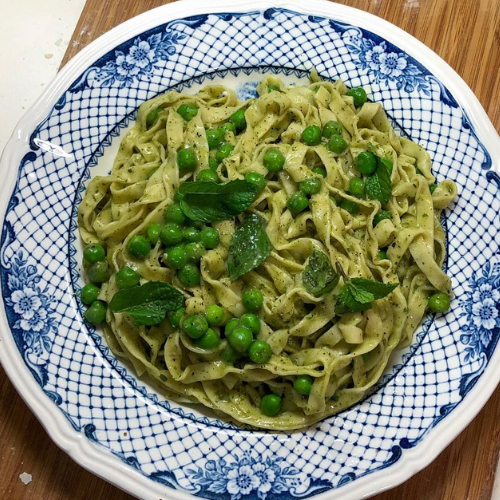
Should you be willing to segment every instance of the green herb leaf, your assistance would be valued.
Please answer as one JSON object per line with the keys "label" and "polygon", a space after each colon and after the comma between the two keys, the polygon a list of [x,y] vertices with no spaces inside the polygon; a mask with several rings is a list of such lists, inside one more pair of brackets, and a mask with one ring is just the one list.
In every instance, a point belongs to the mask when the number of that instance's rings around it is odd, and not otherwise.
{"label": "green herb leaf", "polygon": [[229,249],[228,262],[228,267],[230,278],[232,282],[257,267],[268,258],[273,248],[273,246],[266,234],[262,219],[254,214],[247,216],[241,225],[237,228],[232,237]]}
{"label": "green herb leaf", "polygon": [[359,302],[356,298],[353,292],[353,287],[347,282],[340,290],[338,298],[338,301],[335,312],[340,315],[349,312],[359,312],[367,310],[372,308],[371,302],[365,303]]}
{"label": "green herb leaf", "polygon": [[388,160],[382,161],[379,157],[377,163],[377,168],[373,175],[367,178],[365,184],[365,189],[367,194],[370,199],[378,199],[382,204],[386,204],[391,199],[392,191],[390,172],[388,164],[393,164]]}
{"label": "green herb leaf", "polygon": [[164,319],[167,311],[176,310],[182,306],[183,302],[183,295],[179,290],[167,283],[158,281],[150,281],[143,285],[118,291],[112,298],[109,304],[110,311],[126,313],[133,317],[134,321],[137,326],[145,325],[150,326],[158,324]]}
{"label": "green herb leaf", "polygon": [[350,281],[351,285],[354,285],[357,289],[361,289],[373,295],[374,300],[380,299],[386,296],[394,290],[399,284],[398,283],[392,284],[385,284],[381,282],[376,281],[363,278],[352,278]]}
{"label": "green herb leaf", "polygon": [[202,222],[211,222],[227,220],[238,215],[247,209],[253,201],[257,192],[257,188],[253,185],[243,180],[235,180],[223,184],[219,184],[214,182],[186,182],[180,185],[178,192],[180,199],[180,205],[183,212],[186,216],[192,220]]}
{"label": "green herb leaf", "polygon": [[305,289],[314,296],[318,297],[332,290],[337,284],[339,280],[339,275],[335,272],[327,255],[322,252],[314,250],[309,259],[308,263],[302,275],[302,278]]}

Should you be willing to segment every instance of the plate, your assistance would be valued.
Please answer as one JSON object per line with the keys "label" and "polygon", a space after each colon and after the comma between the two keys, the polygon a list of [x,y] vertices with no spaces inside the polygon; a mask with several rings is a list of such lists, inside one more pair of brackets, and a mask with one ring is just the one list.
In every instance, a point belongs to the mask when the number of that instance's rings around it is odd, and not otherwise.
{"label": "plate", "polygon": [[[200,498],[237,500],[309,498],[360,499],[397,485],[431,462],[480,410],[500,380],[500,353],[497,346],[500,329],[499,188],[500,139],[476,98],[460,77],[430,50],[404,32],[377,17],[347,7],[324,2],[253,2],[250,9],[244,2],[221,0],[210,4],[192,0],[157,8],[117,27],[90,45],[68,64],[18,126],[0,161],[5,176],[1,188],[3,223],[0,248],[1,302],[0,358],[13,383],[46,428],[53,440],[80,464],[136,496],[147,500]],[[83,323],[79,300],[81,249],[76,226],[76,209],[89,177],[107,171],[121,135],[130,126],[140,103],[170,88],[192,92],[198,87],[218,80],[236,89],[241,98],[252,97],[261,74],[275,73],[289,83],[302,81],[314,66],[324,79],[342,78],[349,86],[365,86],[371,99],[382,103],[399,132],[407,135],[430,151],[437,179],[450,178],[459,185],[459,199],[444,215],[448,246],[447,271],[452,278],[456,296],[449,314],[429,317],[417,331],[413,345],[394,359],[375,391],[354,407],[305,430],[289,433],[242,430],[192,406],[182,406],[164,400],[147,381],[137,379],[130,367],[114,359],[98,331]]]}

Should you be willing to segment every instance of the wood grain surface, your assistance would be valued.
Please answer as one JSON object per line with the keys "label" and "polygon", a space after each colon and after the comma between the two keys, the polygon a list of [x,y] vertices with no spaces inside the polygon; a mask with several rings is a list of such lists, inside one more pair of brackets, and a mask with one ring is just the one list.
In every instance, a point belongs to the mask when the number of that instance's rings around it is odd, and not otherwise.
{"label": "wood grain surface", "polygon": [[[344,0],[337,2],[373,13],[393,23],[413,35],[435,51],[459,73],[476,94],[496,128],[500,130],[500,0]],[[81,468],[55,445],[21,399],[0,366],[0,500],[132,500],[132,497]],[[490,500],[495,471],[500,449],[500,389],[497,389],[487,404],[475,419],[432,464],[402,485],[376,496],[375,500]],[[168,2],[160,0],[88,0],[62,63],[64,64],[88,43],[118,24],[140,13]],[[18,477],[24,472],[32,473],[33,481],[26,486]]]}

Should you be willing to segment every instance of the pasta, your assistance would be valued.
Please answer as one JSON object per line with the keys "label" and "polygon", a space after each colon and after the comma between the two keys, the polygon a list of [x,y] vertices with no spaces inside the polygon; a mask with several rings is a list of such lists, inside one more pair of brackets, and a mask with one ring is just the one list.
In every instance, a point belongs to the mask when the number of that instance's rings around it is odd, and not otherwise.
{"label": "pasta", "polygon": [[363,89],[348,89],[342,81],[321,81],[313,71],[310,86],[285,86],[276,76],[266,76],[257,87],[259,98],[239,102],[234,91],[219,85],[206,86],[194,96],[171,91],[145,102],[138,111],[136,124],[124,137],[110,175],[91,179],[79,208],[79,231],[85,244],[84,267],[89,284],[82,290],[82,300],[89,306],[85,318],[92,323],[101,323],[106,341],[115,355],[130,361],[139,376],[149,374],[169,400],[199,403],[214,410],[220,416],[258,428],[285,430],[302,428],[345,409],[360,400],[381,377],[393,350],[409,345],[427,309],[445,312],[452,294],[450,279],[442,269],[445,256],[445,235],[439,218],[458,193],[450,179],[435,184],[429,154],[420,146],[395,132],[380,104],[366,101]]}

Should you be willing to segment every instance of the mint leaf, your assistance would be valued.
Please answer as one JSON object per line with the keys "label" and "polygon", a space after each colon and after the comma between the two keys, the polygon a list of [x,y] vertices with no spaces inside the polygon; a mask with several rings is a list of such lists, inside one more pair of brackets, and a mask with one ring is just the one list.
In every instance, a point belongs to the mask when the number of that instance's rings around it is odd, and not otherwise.
{"label": "mint leaf", "polygon": [[349,284],[351,293],[357,302],[359,302],[363,304],[371,303],[375,298],[373,294],[367,291],[360,287],[358,287],[354,284],[352,282]]}
{"label": "mint leaf", "polygon": [[186,182],[180,185],[178,192],[180,199],[180,205],[183,212],[189,219],[201,222],[212,222],[226,220],[230,219],[243,212],[251,205],[257,193],[257,188],[243,180],[234,180],[223,184],[219,184],[214,182]]}
{"label": "mint leaf", "polygon": [[381,282],[376,281],[363,278],[353,278],[349,281],[358,289],[361,289],[373,295],[374,300],[380,299],[384,297],[393,291],[399,285],[398,283],[392,284],[385,284]]}
{"label": "mint leaf", "polygon": [[232,282],[257,267],[268,258],[273,248],[273,246],[266,234],[262,219],[254,213],[247,216],[243,222],[236,230],[233,234],[229,249],[228,262],[228,267],[230,278]]}
{"label": "mint leaf", "polygon": [[145,325],[150,326],[158,324],[164,319],[167,311],[176,310],[182,306],[184,298],[181,292],[169,284],[164,282],[156,281],[149,281],[143,285],[134,287],[116,292],[109,303],[109,307],[112,312],[119,312],[126,313],[133,317],[134,321],[137,326]]}
{"label": "mint leaf", "polygon": [[339,275],[335,272],[327,255],[320,251],[314,250],[310,257],[307,265],[302,275],[302,279],[305,289],[314,296],[318,297],[332,290],[337,284],[339,280]]}
{"label": "mint leaf", "polygon": [[[365,188],[367,194],[370,199],[376,199],[385,205],[391,199],[392,193],[392,188],[390,174],[390,170],[392,170],[392,164],[389,160],[377,158],[377,168],[372,176],[371,176],[366,179]],[[390,164],[391,168],[388,168]]]}
{"label": "mint leaf", "polygon": [[365,303],[359,302],[356,298],[353,292],[353,287],[347,282],[340,290],[338,298],[338,303],[335,310],[336,314],[343,314],[347,312],[359,312],[367,310],[372,308],[371,302]]}

